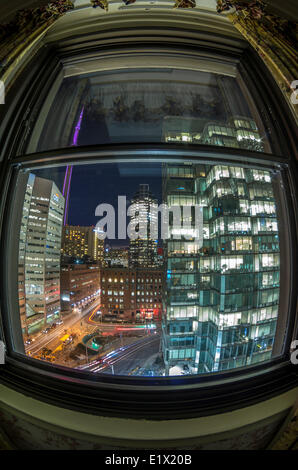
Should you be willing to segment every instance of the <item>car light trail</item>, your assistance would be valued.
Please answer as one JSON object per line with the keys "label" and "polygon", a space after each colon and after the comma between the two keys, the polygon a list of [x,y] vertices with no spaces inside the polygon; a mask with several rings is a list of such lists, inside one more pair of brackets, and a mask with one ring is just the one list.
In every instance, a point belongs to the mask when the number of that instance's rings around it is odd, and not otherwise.
{"label": "car light trail", "polygon": [[83,370],[87,370],[94,373],[97,373],[127,358],[141,349],[161,339],[155,337],[153,338],[146,338],[136,342],[131,344],[112,351],[105,356],[102,356],[99,360],[95,360],[94,362],[87,364],[83,366],[78,366],[77,369]]}

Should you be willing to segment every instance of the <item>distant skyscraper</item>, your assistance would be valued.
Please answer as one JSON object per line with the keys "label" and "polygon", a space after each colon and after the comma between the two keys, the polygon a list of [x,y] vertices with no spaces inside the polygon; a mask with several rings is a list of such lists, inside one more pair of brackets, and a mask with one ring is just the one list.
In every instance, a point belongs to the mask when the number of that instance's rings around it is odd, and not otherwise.
{"label": "distant skyscraper", "polygon": [[164,166],[164,199],[170,206],[200,204],[203,208],[204,235],[202,248],[198,246],[196,240],[170,238],[165,244],[166,260],[165,276],[167,280],[164,295],[163,350],[167,372],[178,373],[178,369],[199,373],[209,372],[239,367],[270,359],[274,340],[279,300],[279,241],[275,202],[270,172],[261,170],[222,165],[169,164]]}
{"label": "distant skyscraper", "polygon": [[129,252],[127,248],[112,248],[108,249],[106,248],[104,256],[106,266],[111,266],[109,267],[118,266],[128,267],[129,256]]}
{"label": "distant skyscraper", "polygon": [[21,224],[19,250],[19,300],[22,326],[25,331],[29,333],[36,331],[60,315],[60,269],[61,237],[64,208],[64,198],[53,181],[37,177],[31,173],[25,182],[26,186],[23,213]]}
{"label": "distant skyscraper", "polygon": [[151,239],[150,228],[150,206],[157,203],[157,201],[149,190],[149,184],[140,184],[139,189],[131,201],[131,204],[135,205],[135,214],[130,218],[131,223],[137,223],[138,220],[142,226],[146,228],[146,235],[134,240],[130,238],[129,253],[129,262],[131,268],[151,268],[160,266],[160,265],[157,253],[157,240]]}
{"label": "distant skyscraper", "polygon": [[91,260],[96,261],[100,264],[102,264],[104,260],[104,240],[100,239],[96,234],[94,226],[73,226],[67,225],[63,227],[62,251],[63,255],[78,258],[82,258],[88,256]]}

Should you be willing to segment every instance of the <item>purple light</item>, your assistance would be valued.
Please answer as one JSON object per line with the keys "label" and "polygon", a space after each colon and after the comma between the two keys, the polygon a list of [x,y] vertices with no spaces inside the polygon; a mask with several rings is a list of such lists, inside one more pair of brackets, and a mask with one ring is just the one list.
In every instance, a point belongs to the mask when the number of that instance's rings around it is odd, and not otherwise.
{"label": "purple light", "polygon": [[72,146],[77,146],[78,138],[81,126],[84,110],[84,105],[83,107],[80,114],[79,119],[75,128],[75,130],[73,138]]}
{"label": "purple light", "polygon": [[[68,204],[70,191],[70,187],[72,174],[73,166],[71,165],[72,166],[67,166],[66,169],[63,187],[63,195],[65,198],[65,191],[66,193],[66,200],[64,216],[64,225],[66,225],[66,221],[68,213]],[[84,107],[83,105],[78,121],[76,125],[72,143],[72,146],[77,146],[78,142],[78,138],[81,126],[83,116],[84,112]],[[69,174],[68,181],[67,179],[68,173]],[[67,188],[66,190],[66,186],[67,184]]]}

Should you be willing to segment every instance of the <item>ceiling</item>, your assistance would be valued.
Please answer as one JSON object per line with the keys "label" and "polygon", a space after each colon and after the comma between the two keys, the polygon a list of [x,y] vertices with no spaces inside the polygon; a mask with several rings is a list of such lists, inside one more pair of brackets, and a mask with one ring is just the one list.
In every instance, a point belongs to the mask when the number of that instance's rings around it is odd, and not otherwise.
{"label": "ceiling", "polygon": [[[0,22],[3,23],[10,21],[16,11],[20,9],[28,8],[32,8],[47,4],[49,0],[11,0],[8,2],[0,1]],[[273,11],[287,18],[294,20],[298,20],[298,4],[297,0],[267,0],[267,3]],[[137,1],[136,4],[126,7],[123,3],[111,0],[110,3],[110,11],[114,10],[116,4],[122,4],[124,8],[141,7],[141,4],[146,3],[148,8],[156,8],[160,4],[167,3],[173,5],[173,0],[166,2],[155,0]],[[215,11],[216,0],[197,0],[197,9],[209,9]],[[90,6],[89,0],[73,0],[76,6],[85,7]]]}

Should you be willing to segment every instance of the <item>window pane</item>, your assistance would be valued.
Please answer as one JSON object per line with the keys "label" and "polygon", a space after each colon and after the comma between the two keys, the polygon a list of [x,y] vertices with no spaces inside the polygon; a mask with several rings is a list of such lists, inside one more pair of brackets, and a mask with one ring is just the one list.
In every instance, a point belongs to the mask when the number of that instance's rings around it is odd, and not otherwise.
{"label": "window pane", "polygon": [[[231,76],[208,72],[167,68],[145,69],[146,68],[105,71],[74,76],[65,78],[53,99],[50,108],[46,110],[47,119],[38,121],[28,150],[29,153],[63,147],[113,143],[164,142],[184,144],[190,143],[270,152],[270,146],[264,127],[248,92],[235,74]],[[223,165],[212,177],[218,178],[225,175],[227,170]],[[233,168],[233,177],[240,180],[243,176],[240,169]],[[178,169],[177,178],[188,178]]]}
{"label": "window pane", "polygon": [[[55,168],[33,169],[29,172],[20,171],[18,195],[22,198],[23,211],[20,223],[19,256],[19,308],[26,353],[39,359],[99,373],[150,375],[200,374],[245,366],[271,359],[279,310],[280,255],[277,206],[274,180],[276,173],[226,165],[189,163],[109,163],[96,163]],[[258,195],[253,191],[257,180]]]}

